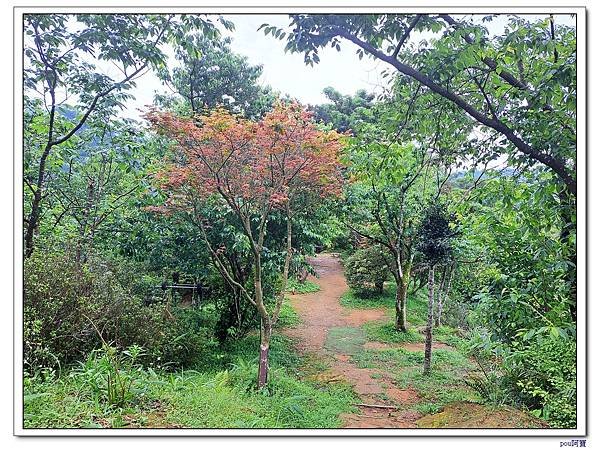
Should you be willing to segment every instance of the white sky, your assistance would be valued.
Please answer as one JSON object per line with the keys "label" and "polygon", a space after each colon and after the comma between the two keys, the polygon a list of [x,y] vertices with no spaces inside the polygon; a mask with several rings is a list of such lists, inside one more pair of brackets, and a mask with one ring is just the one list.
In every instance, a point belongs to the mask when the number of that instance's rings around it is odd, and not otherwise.
{"label": "white sky", "polygon": [[[331,86],[343,94],[349,95],[360,89],[364,89],[370,92],[379,92],[384,83],[379,74],[388,65],[366,57],[360,60],[356,54],[357,47],[350,42],[342,41],[340,51],[330,48],[319,50],[320,63],[311,67],[304,64],[303,54],[284,52],[285,40],[278,40],[271,36],[265,36],[263,31],[256,31],[261,24],[268,23],[285,29],[289,23],[289,15],[225,15],[236,25],[233,32],[223,32],[224,36],[230,36],[233,40],[231,47],[233,51],[247,57],[250,63],[254,65],[263,64],[263,72],[259,80],[264,85],[269,85],[275,90],[293,97],[306,104],[316,104],[328,101],[322,92],[325,87]],[[151,71],[138,80],[137,87],[129,92],[135,97],[123,114],[127,117],[138,119],[141,114],[139,110],[152,103],[155,92],[170,92]],[[503,31],[506,18],[500,17],[487,24],[490,34],[497,34]],[[567,23],[573,26],[575,19],[564,15],[556,17],[558,23]],[[414,34],[413,39],[421,39],[428,36]],[[532,19],[538,19],[545,16],[528,16]]]}
{"label": "white sky", "polygon": [[[364,57],[361,61],[356,54],[356,48],[349,42],[342,43],[340,52],[330,48],[318,52],[322,62],[311,67],[304,64],[304,55],[297,53],[285,53],[284,48],[286,41],[276,39],[271,36],[265,36],[263,31],[256,31],[261,24],[266,23],[284,28],[289,24],[288,15],[227,15],[226,18],[235,23],[235,31],[222,33],[232,38],[231,48],[235,52],[247,57],[250,64],[263,66],[263,72],[259,80],[261,84],[270,86],[275,90],[293,97],[304,103],[316,104],[328,101],[321,91],[330,85],[343,94],[352,94],[361,88],[371,92],[375,91],[380,83],[380,73],[385,64]],[[124,114],[129,117],[138,118],[140,113],[136,110],[152,103],[155,91],[170,92],[153,73],[148,73],[138,80],[136,88],[130,91],[136,99]]]}

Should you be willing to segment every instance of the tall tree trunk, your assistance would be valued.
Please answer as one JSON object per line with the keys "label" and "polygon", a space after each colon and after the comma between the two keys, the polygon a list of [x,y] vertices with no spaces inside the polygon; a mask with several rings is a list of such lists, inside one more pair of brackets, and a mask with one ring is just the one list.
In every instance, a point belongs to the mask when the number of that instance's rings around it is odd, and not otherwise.
{"label": "tall tree trunk", "polygon": [[261,318],[261,328],[260,351],[259,356],[258,379],[257,384],[259,391],[266,386],[268,379],[268,365],[269,349],[272,330],[270,320]]}
{"label": "tall tree trunk", "polygon": [[396,315],[395,328],[400,331],[407,332],[406,309],[406,305],[407,289],[406,285],[403,281],[403,278],[398,278],[396,293],[395,303]]}
{"label": "tall tree trunk", "polygon": [[435,293],[434,276],[435,266],[433,265],[429,267],[428,290],[428,310],[427,323],[425,335],[425,345],[424,368],[424,374],[429,374],[431,370],[432,336],[433,320],[434,295]]}
{"label": "tall tree trunk", "polygon": [[441,319],[443,307],[444,303],[447,301],[451,287],[452,279],[454,274],[455,268],[455,263],[453,263],[448,267],[448,272],[445,277],[445,280],[440,287],[440,291],[438,294],[438,302],[435,320],[435,326],[438,327],[441,325]]}
{"label": "tall tree trunk", "polygon": [[52,147],[51,142],[52,138],[54,115],[54,107],[52,107],[50,118],[50,128],[48,137],[48,141],[41,156],[38,170],[38,174],[32,200],[31,211],[27,220],[27,226],[24,239],[25,255],[26,258],[30,256],[33,252],[34,246],[34,236],[39,224],[41,212],[41,206],[43,195],[43,188],[46,172],[46,163]]}

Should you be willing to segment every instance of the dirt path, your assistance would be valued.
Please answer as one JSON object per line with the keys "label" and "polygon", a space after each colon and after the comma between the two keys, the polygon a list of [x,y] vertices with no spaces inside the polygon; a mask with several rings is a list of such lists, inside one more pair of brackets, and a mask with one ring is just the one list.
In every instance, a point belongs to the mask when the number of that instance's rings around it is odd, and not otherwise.
{"label": "dirt path", "polygon": [[302,323],[295,328],[284,330],[285,334],[298,340],[298,350],[303,353],[312,353],[330,362],[330,369],[317,376],[324,380],[344,380],[351,384],[363,403],[400,407],[398,410],[360,406],[360,413],[343,415],[342,419],[346,428],[411,428],[416,426],[415,422],[422,416],[418,413],[405,409],[419,400],[417,392],[412,389],[400,389],[393,385],[393,375],[383,369],[374,369],[360,368],[350,360],[357,348],[376,348],[378,343],[360,341],[361,325],[367,322],[384,319],[387,312],[383,309],[347,309],[340,305],[340,297],[348,289],[338,257],[331,254],[321,254],[310,261],[319,276],[310,278],[319,285],[321,290],[315,293],[290,296],[292,305],[301,317]]}

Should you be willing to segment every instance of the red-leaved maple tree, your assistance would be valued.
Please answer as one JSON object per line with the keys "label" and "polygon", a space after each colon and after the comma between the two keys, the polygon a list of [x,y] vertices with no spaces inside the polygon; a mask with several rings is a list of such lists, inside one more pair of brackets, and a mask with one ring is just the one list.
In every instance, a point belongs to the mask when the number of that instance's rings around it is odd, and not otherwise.
{"label": "red-leaved maple tree", "polygon": [[[217,199],[228,207],[239,218],[243,232],[250,241],[253,258],[253,292],[236,282],[222,257],[220,249],[226,246],[226,241],[216,248],[207,238],[207,221],[198,216],[200,228],[215,265],[225,280],[243,293],[244,297],[256,308],[261,319],[261,334],[258,385],[260,389],[267,383],[269,345],[273,327],[278,320],[286,288],[292,252],[292,227],[297,197],[306,194],[316,198],[340,195],[342,181],[339,158],[343,137],[336,132],[319,130],[312,120],[311,114],[298,104],[285,105],[280,103],[259,122],[253,122],[231,114],[223,109],[217,109],[204,116],[186,119],[167,112],[150,111],[146,116],[156,130],[175,141],[171,160],[157,176],[162,188],[168,195],[168,199],[159,209],[165,212],[184,209],[196,214],[200,214],[194,206],[198,199]],[[283,211],[286,218],[286,255],[283,264],[281,289],[272,308],[267,308],[264,301],[262,260],[268,217],[277,209]]]}

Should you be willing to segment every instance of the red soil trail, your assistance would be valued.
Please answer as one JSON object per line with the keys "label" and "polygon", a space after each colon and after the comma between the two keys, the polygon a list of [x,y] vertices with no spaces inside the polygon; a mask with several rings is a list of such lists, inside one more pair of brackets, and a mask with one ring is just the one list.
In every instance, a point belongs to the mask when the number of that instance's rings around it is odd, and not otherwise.
{"label": "red soil trail", "polygon": [[[348,288],[338,256],[333,254],[321,254],[310,261],[319,276],[310,278],[320,286],[320,292],[290,296],[292,305],[301,318],[301,324],[296,327],[283,330],[285,334],[297,339],[299,352],[313,355],[329,364],[329,369],[310,377],[326,382],[345,381],[351,385],[363,404],[368,405],[390,406],[395,408],[378,408],[370,406],[358,406],[360,412],[341,415],[343,426],[347,428],[390,428],[441,427],[462,428],[466,427],[495,428],[506,426],[517,427],[542,427],[547,426],[520,411],[507,408],[500,410],[465,402],[449,405],[439,414],[425,416],[414,410],[414,405],[420,401],[418,392],[410,387],[402,389],[394,384],[394,375],[383,367],[375,368],[360,368],[352,361],[352,355],[336,348],[347,349],[348,353],[356,353],[357,347],[366,350],[383,350],[389,348],[403,348],[410,351],[422,351],[423,343],[390,344],[368,341],[361,345],[354,342],[354,346],[344,346],[345,335],[340,333],[340,326],[349,332],[367,322],[389,320],[384,309],[349,309],[340,305],[340,297]],[[452,349],[443,343],[434,343],[434,348]]]}
{"label": "red soil trail", "polygon": [[[340,298],[348,288],[339,259],[335,254],[321,254],[310,260],[318,276],[310,279],[321,287],[319,292],[290,296],[292,306],[300,316],[302,323],[295,328],[283,330],[287,335],[296,338],[298,342],[298,350],[304,353],[312,353],[331,361],[331,368],[318,376],[325,379],[338,380],[342,379],[351,384],[363,403],[398,407],[398,409],[390,409],[360,406],[360,413],[345,414],[341,417],[346,428],[413,428],[421,415],[405,409],[419,400],[417,392],[412,389],[401,389],[393,385],[393,375],[383,369],[358,368],[351,360],[350,355],[330,351],[325,346],[329,331],[336,327],[358,327],[367,322],[386,319],[386,309],[349,309],[340,305]],[[365,348],[384,348],[385,344],[371,343],[365,344]]]}

